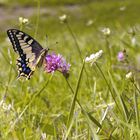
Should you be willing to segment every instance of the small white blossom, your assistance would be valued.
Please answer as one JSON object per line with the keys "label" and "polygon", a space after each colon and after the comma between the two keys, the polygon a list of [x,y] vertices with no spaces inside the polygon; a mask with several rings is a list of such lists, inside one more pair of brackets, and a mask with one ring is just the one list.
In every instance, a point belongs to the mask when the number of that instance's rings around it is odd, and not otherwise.
{"label": "small white blossom", "polygon": [[62,22],[66,22],[67,20],[67,15],[65,14],[61,15],[63,16],[59,16],[59,20]]}
{"label": "small white blossom", "polygon": [[121,8],[120,6],[120,11],[125,11],[126,9],[125,5],[124,7],[123,5]]}
{"label": "small white blossom", "polygon": [[94,21],[90,19],[91,20],[88,20],[86,24],[87,26],[91,26],[94,22]]}
{"label": "small white blossom", "polygon": [[46,138],[46,133],[41,133],[41,140],[45,140]]}
{"label": "small white blossom", "polygon": [[19,17],[19,23],[22,24],[27,24],[29,21],[27,18]]}
{"label": "small white blossom", "polygon": [[93,64],[98,58],[100,58],[103,53],[103,50],[100,50],[94,54],[89,55],[91,56],[85,58],[85,62]]}
{"label": "small white blossom", "polygon": [[131,42],[132,46],[135,46],[136,44],[136,38],[134,37],[132,37]]}
{"label": "small white blossom", "polygon": [[126,79],[128,79],[132,78],[132,72],[130,72],[126,74]]}
{"label": "small white blossom", "polygon": [[3,98],[0,102],[0,107],[5,111],[10,111],[12,108],[12,104],[6,104]]}
{"label": "small white blossom", "polygon": [[10,111],[12,107],[12,105],[11,104],[7,105],[6,103],[3,103],[3,106],[2,106],[5,111]]}
{"label": "small white blossom", "polygon": [[110,32],[110,28],[104,28],[101,30],[104,35],[110,35],[111,31]]}
{"label": "small white blossom", "polygon": [[23,23],[25,23],[25,24],[29,22],[29,20],[25,18],[23,19]]}

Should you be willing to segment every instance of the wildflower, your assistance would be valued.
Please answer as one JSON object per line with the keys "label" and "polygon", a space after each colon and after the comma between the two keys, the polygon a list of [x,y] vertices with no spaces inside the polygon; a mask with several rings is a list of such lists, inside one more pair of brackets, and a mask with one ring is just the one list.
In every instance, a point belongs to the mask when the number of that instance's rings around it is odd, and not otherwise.
{"label": "wildflower", "polygon": [[3,103],[3,106],[2,106],[5,111],[10,111],[12,107],[12,105],[11,104],[7,105],[6,103]]}
{"label": "wildflower", "polygon": [[46,133],[41,133],[41,140],[45,140],[46,138]]}
{"label": "wildflower", "polygon": [[19,17],[19,23],[21,24],[25,24],[29,23],[29,20],[25,18],[21,17]]}
{"label": "wildflower", "polygon": [[61,16],[59,16],[59,20],[63,23],[67,22],[67,15],[65,14]]}
{"label": "wildflower", "polygon": [[90,19],[91,20],[88,20],[86,24],[87,26],[91,26],[94,22],[94,21]]}
{"label": "wildflower", "polygon": [[136,44],[136,39],[137,38],[133,37],[132,36],[131,41],[132,46],[135,46]]}
{"label": "wildflower", "polygon": [[10,111],[12,107],[12,104],[6,104],[3,98],[0,102],[0,108],[1,106],[3,110],[6,111]]}
{"label": "wildflower", "polygon": [[61,74],[62,72],[64,76],[67,76],[68,72],[70,68],[70,64],[65,62],[67,61],[59,54],[58,55],[54,54],[48,54],[47,56],[46,54],[45,63],[46,61],[45,65],[45,69],[48,73],[52,73],[56,71],[57,70],[61,72]]}
{"label": "wildflower", "polygon": [[126,74],[126,79],[128,79],[132,78],[132,72],[130,72]]}
{"label": "wildflower", "polygon": [[125,57],[125,55],[123,51],[120,51],[117,56],[118,60],[119,61],[123,61]]}
{"label": "wildflower", "polygon": [[89,55],[91,56],[85,58],[85,62],[93,64],[98,58],[100,58],[103,53],[103,50],[100,50],[94,54]]}
{"label": "wildflower", "polygon": [[111,32],[110,29],[111,28],[104,28],[101,30],[102,32],[105,36],[109,36]]}
{"label": "wildflower", "polygon": [[123,6],[119,8],[120,10],[121,11],[125,11],[127,9],[125,8],[127,7]]}

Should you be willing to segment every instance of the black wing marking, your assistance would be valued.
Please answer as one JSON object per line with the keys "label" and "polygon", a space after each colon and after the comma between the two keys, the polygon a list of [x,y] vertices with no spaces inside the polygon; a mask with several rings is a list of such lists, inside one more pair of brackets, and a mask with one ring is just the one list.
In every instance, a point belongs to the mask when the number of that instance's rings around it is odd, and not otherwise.
{"label": "black wing marking", "polygon": [[[36,41],[29,35],[19,30],[15,29],[9,29],[7,32],[9,38],[13,46],[14,51],[17,53],[18,53],[19,57],[17,60],[18,71],[19,73],[19,77],[22,76],[24,76],[30,79],[30,77],[33,73],[33,70],[34,72],[36,66],[39,62],[42,57],[40,57],[40,53],[41,55],[43,50],[44,50],[40,44]],[[46,53],[46,51],[44,51],[44,56]]]}
{"label": "black wing marking", "polygon": [[29,48],[31,48],[31,51],[33,54],[34,52],[37,58],[38,56],[39,55],[41,50],[43,49],[42,46],[29,35],[19,30],[15,29],[9,29],[7,32],[9,38],[13,46],[13,48],[15,51],[16,52],[22,57],[21,55],[23,55],[21,54],[25,52],[23,51]]}

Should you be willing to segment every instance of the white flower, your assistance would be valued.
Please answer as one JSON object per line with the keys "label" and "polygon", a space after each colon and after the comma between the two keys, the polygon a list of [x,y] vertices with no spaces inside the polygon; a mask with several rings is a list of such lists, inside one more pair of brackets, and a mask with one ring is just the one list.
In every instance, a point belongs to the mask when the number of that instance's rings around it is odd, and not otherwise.
{"label": "white flower", "polygon": [[19,17],[19,23],[22,24],[27,24],[29,21],[27,18]]}
{"label": "white flower", "polygon": [[62,22],[66,22],[67,18],[67,15],[65,14],[61,15],[63,16],[59,16],[59,20]]}
{"label": "white flower", "polygon": [[110,35],[111,31],[110,32],[110,28],[104,28],[101,30],[104,35]]}
{"label": "white flower", "polygon": [[131,42],[132,46],[135,46],[136,44],[136,38],[134,37],[132,37]]}
{"label": "white flower", "polygon": [[90,19],[91,20],[88,20],[86,24],[87,26],[91,26],[94,22],[94,21]]}
{"label": "white flower", "polygon": [[46,133],[41,133],[41,136],[42,140],[45,140],[46,138]]}
{"label": "white flower", "polygon": [[99,58],[100,58],[103,53],[103,50],[100,50],[94,54],[92,54],[88,57],[85,58],[85,62],[89,63],[93,63],[92,64]]}
{"label": "white flower", "polygon": [[23,19],[23,23],[25,23],[25,24],[29,22],[29,20],[25,18]]}
{"label": "white flower", "polygon": [[11,104],[7,105],[6,103],[3,103],[3,106],[2,106],[5,111],[11,111],[9,110],[13,107],[12,106]]}
{"label": "white flower", "polygon": [[128,79],[132,78],[132,72],[130,72],[126,74],[126,79]]}
{"label": "white flower", "polygon": [[124,7],[123,5],[121,8],[120,6],[120,11],[125,11],[126,9],[125,5]]}
{"label": "white flower", "polygon": [[0,102],[0,107],[5,111],[10,111],[12,107],[12,104],[6,104],[3,98]]}

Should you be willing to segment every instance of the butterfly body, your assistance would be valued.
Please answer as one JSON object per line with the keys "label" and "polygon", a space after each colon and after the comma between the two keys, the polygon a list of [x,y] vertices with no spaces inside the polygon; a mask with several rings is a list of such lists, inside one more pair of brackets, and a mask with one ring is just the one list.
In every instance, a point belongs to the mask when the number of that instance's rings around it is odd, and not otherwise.
{"label": "butterfly body", "polygon": [[16,64],[18,68],[18,78],[20,78],[22,76],[28,78],[26,79],[30,79],[31,76],[35,70],[35,68],[41,66],[48,51],[48,49],[43,49],[41,45],[29,35],[25,33],[22,31],[15,29],[9,29],[7,32],[7,34],[13,46],[14,51],[19,55],[18,59],[17,60],[17,64]]}

